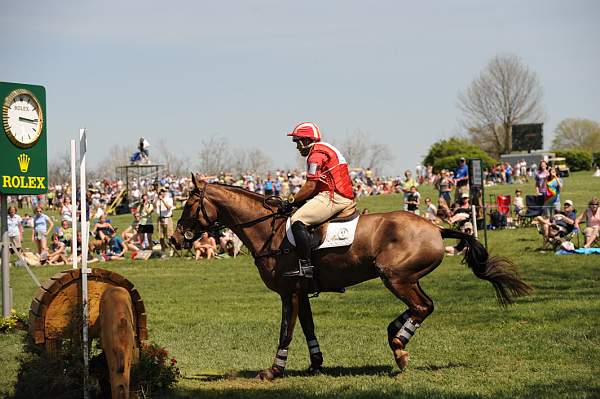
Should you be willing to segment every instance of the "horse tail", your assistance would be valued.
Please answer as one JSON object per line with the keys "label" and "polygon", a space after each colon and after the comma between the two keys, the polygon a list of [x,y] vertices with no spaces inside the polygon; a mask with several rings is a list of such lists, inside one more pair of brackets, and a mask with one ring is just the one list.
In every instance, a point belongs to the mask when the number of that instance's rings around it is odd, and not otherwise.
{"label": "horse tail", "polygon": [[458,245],[458,248],[466,247],[465,253],[462,263],[467,263],[468,266],[478,278],[489,281],[493,286],[495,290],[497,299],[502,307],[514,303],[513,297],[523,296],[528,295],[533,288],[519,278],[516,266],[508,259],[504,257],[490,257],[486,249],[474,236],[454,230],[444,228],[441,231],[442,238],[452,238],[461,240]]}

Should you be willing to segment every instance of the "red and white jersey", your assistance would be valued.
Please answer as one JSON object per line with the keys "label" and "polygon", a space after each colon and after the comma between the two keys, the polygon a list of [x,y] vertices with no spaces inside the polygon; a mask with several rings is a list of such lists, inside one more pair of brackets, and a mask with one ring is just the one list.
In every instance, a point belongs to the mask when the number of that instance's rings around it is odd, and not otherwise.
{"label": "red and white jersey", "polygon": [[350,199],[354,199],[352,182],[349,173],[348,165],[345,159],[338,149],[332,145],[324,142],[317,142],[312,147],[307,159],[307,180],[318,181],[317,188],[319,192],[328,191],[332,194],[336,192],[346,198]]}

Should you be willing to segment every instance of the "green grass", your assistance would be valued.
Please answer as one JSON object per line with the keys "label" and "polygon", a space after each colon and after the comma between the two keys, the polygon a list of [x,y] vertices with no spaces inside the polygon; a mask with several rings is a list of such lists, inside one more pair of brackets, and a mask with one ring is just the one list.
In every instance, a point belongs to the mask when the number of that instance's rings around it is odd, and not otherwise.
{"label": "green grass", "polygon": [[[448,257],[437,270],[422,280],[422,286],[435,303],[435,310],[410,342],[411,363],[404,373],[397,370],[386,340],[386,325],[405,308],[377,279],[348,289],[346,294],[323,294],[312,302],[317,334],[325,357],[325,374],[316,378],[303,374],[308,365],[307,348],[299,325],[291,347],[286,378],[270,383],[253,380],[257,371],[270,366],[276,350],[280,316],[279,297],[264,287],[250,257],[199,262],[186,259],[111,262],[98,265],[121,273],[136,285],[146,305],[150,339],[167,348],[177,359],[183,375],[172,397],[237,398],[339,397],[344,398],[480,398],[548,397],[599,398],[600,391],[600,258],[592,256],[557,256],[536,251],[542,241],[534,229],[489,231],[489,247],[493,254],[507,256],[517,263],[525,280],[535,287],[533,294],[507,309],[497,307],[491,285],[478,279],[455,257]],[[18,365],[15,358],[20,352],[20,334],[0,335],[0,392],[11,393]],[[600,179],[590,178],[587,171],[566,179],[562,199],[573,199],[578,209],[583,210],[590,196],[600,194]],[[11,274],[15,309],[26,312],[36,289],[24,269],[12,267]],[[401,208],[400,195],[362,199],[360,206],[375,211]],[[33,269],[42,281],[66,267],[60,266]],[[492,193],[513,194],[515,186],[503,186],[485,190]],[[117,225],[125,226],[129,217],[113,217]],[[523,186],[525,193],[534,191],[531,183]],[[429,188],[424,188],[423,196],[433,195]]]}

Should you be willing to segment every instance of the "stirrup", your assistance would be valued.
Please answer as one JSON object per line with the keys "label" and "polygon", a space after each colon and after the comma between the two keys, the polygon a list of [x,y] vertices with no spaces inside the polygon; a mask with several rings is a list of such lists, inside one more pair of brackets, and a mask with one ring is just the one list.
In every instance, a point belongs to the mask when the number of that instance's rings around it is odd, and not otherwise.
{"label": "stirrup", "polygon": [[302,277],[310,279],[312,279],[314,275],[314,266],[307,262],[304,265],[303,262],[299,262],[299,266],[297,270],[293,271],[285,272],[283,274],[284,277]]}

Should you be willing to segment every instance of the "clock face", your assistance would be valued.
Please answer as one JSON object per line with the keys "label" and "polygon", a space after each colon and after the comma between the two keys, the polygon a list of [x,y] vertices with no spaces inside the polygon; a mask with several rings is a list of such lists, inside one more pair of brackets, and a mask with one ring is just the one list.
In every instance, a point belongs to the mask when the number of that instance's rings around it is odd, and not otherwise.
{"label": "clock face", "polygon": [[16,145],[23,148],[31,147],[37,142],[41,135],[43,126],[43,116],[41,107],[36,97],[30,91],[23,89],[18,89],[10,93],[5,99],[3,109],[3,121],[4,129],[9,139]]}

